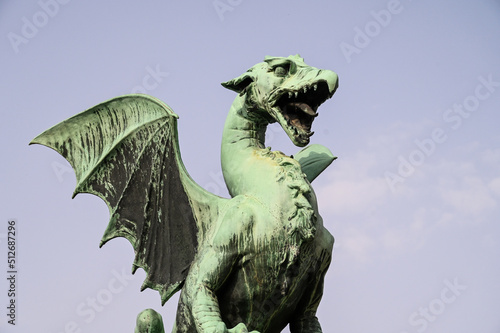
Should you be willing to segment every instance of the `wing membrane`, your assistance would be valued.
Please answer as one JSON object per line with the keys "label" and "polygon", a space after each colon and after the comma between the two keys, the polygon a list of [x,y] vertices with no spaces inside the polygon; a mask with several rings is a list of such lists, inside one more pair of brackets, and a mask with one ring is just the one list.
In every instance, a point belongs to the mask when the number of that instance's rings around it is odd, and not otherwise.
{"label": "wing membrane", "polygon": [[77,183],[73,197],[79,193],[90,193],[100,197],[107,203],[110,213],[110,220],[101,242],[101,246],[114,237],[124,237],[130,241],[135,250],[134,271],[139,267],[148,272],[142,288],[159,290],[163,304],[182,286],[196,251],[199,238],[198,229],[202,234],[207,229],[205,225],[216,216],[221,198],[214,196],[197,185],[188,175],[180,158],[176,123],[178,116],[165,104],[151,96],[135,94],[118,97],[100,104],[64,121],[41,134],[31,142],[53,148],[69,161],[76,173]]}

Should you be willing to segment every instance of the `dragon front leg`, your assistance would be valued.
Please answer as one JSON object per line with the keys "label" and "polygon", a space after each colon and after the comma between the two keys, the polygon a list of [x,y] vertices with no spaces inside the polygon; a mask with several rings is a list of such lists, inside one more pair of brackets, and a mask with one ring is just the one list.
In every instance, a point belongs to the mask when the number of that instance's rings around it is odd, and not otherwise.
{"label": "dragon front leg", "polygon": [[[219,289],[232,272],[237,261],[241,254],[238,249],[237,239],[242,238],[242,234],[247,233],[247,223],[250,219],[246,210],[239,206],[236,206],[225,216],[231,218],[228,220],[224,220],[211,243],[206,245],[198,255],[193,263],[183,288],[183,300],[184,304],[190,304],[192,320],[196,330],[199,333],[248,333],[249,331],[244,323],[240,323],[232,328],[227,328],[225,323],[222,318],[220,311],[219,302],[215,291]],[[240,216],[239,223],[232,223],[235,216]],[[259,333],[256,330],[249,333]],[[188,332],[194,332],[192,329]]]}
{"label": "dragon front leg", "polygon": [[226,325],[221,318],[217,299],[213,292],[203,287],[197,295],[197,300],[193,302],[192,314],[199,332],[216,333],[260,333],[256,331],[249,332],[245,324],[241,323],[232,328],[228,329]]}
{"label": "dragon front leg", "polygon": [[292,332],[309,333],[322,333],[321,325],[320,324],[316,316],[312,317],[311,317],[291,323],[290,327],[290,331]]}
{"label": "dragon front leg", "polygon": [[[228,328],[222,319],[220,314],[219,303],[214,291],[225,279],[225,278],[231,271],[237,256],[221,248],[216,249],[211,246],[201,254],[202,260],[196,261],[193,272],[196,274],[190,274],[193,278],[187,280],[185,285],[186,293],[191,300],[191,305],[192,317],[196,327],[197,332],[202,333],[247,333],[249,332],[245,324],[241,323],[232,328]],[[258,333],[256,330],[250,333]]]}
{"label": "dragon front leg", "polygon": [[323,295],[324,278],[329,265],[330,259],[328,261],[323,263],[323,267],[319,272],[319,277],[316,283],[312,283],[309,289],[305,291],[304,302],[305,306],[303,308],[299,308],[296,314],[296,318],[290,324],[290,333],[322,333],[322,329],[316,314],[320,301]]}

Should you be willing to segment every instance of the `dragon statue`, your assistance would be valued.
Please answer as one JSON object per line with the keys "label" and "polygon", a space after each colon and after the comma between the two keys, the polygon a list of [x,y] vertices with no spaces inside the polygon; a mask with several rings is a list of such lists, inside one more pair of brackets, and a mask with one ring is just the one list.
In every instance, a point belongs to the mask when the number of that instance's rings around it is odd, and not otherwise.
{"label": "dragon statue", "polygon": [[[73,197],[79,193],[91,193],[103,199],[110,210],[110,220],[101,242],[101,246],[114,237],[126,237],[135,249],[133,272],[140,267],[148,273],[141,289],[150,288],[159,291],[163,305],[173,294],[181,290],[173,333],[280,332],[288,325],[292,333],[322,332],[316,313],[321,298],[325,274],[330,264],[334,239],[324,227],[319,213],[315,194],[310,184],[335,158],[328,149],[320,145],[308,145],[312,134],[311,127],[319,106],[333,95],[338,85],[338,77],[334,72],[307,66],[299,55],[285,57],[267,57],[240,76],[221,85],[238,93],[230,109],[223,132],[221,157],[223,174],[231,199],[216,196],[197,185],[187,172],[181,159],[176,124],[178,117],[166,104],[150,96],[139,94],[121,96],[97,105],[58,124],[36,137],[31,143],[41,144],[56,150],[69,161],[75,171],[77,182]],[[267,124],[278,122],[294,144],[304,148],[293,157],[265,147],[264,141]],[[135,333],[164,333],[163,323],[160,314],[148,308],[138,315]]]}

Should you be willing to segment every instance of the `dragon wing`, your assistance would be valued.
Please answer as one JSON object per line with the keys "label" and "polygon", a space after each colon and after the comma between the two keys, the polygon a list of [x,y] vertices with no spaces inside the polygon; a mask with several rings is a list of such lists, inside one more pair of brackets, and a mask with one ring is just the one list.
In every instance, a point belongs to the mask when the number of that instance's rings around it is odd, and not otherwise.
{"label": "dragon wing", "polygon": [[30,144],[42,144],[55,150],[68,160],[75,171],[77,182],[73,197],[79,193],[89,193],[99,196],[107,203],[110,213],[110,221],[99,246],[116,237],[124,237],[130,241],[135,251],[133,273],[140,267],[148,273],[141,289],[151,288],[159,291],[163,304],[174,294],[181,289],[197,249],[197,245],[202,239],[226,199],[211,194],[196,184],[189,176],[182,162],[178,145],[177,122],[178,117],[166,104],[148,95],[132,94],[111,99],[58,124],[36,137]]}

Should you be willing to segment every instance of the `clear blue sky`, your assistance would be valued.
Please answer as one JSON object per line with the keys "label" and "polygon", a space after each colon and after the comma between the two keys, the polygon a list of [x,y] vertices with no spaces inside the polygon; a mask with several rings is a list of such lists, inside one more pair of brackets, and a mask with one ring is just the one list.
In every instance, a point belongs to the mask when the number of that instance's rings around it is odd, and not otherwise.
{"label": "clear blue sky", "polygon": [[[325,223],[336,239],[333,262],[326,279],[324,298],[318,314],[325,332],[376,333],[500,332],[500,223],[500,37],[500,4],[499,0],[277,1],[248,0],[160,1],[0,1],[1,125],[0,204],[0,274],[6,274],[7,220],[16,218],[18,229],[17,326],[7,325],[7,279],[0,278],[0,332],[133,332],[136,314],[150,306],[163,314],[167,332],[172,328],[176,298],[161,307],[157,291],[138,292],[145,273],[130,274],[134,251],[125,239],[114,240],[101,249],[97,247],[108,220],[107,208],[99,198],[84,194],[70,200],[76,181],[65,160],[47,147],[26,145],[32,138],[51,126],[106,99],[132,92],[145,92],[164,100],[179,116],[180,145],[185,166],[198,183],[216,194],[227,195],[220,178],[219,151],[223,124],[234,95],[219,84],[238,75],[268,55],[285,56],[298,53],[312,66],[337,71],[341,85],[333,99],[322,105],[311,142],[328,146],[339,158],[314,184]],[[272,126],[267,139],[272,148],[292,154],[297,150],[278,127]]]}

